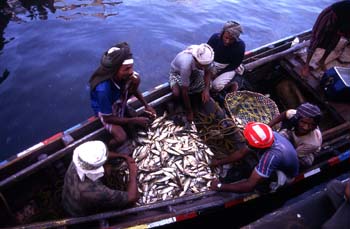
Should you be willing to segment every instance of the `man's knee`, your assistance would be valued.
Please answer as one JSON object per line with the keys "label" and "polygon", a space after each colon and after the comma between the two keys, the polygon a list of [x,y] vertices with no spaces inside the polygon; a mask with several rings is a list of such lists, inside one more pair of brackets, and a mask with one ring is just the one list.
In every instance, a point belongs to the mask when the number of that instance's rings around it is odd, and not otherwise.
{"label": "man's knee", "polygon": [[112,134],[114,139],[117,144],[120,144],[126,141],[127,139],[127,135],[123,128],[121,126],[113,125],[112,128],[111,134]]}

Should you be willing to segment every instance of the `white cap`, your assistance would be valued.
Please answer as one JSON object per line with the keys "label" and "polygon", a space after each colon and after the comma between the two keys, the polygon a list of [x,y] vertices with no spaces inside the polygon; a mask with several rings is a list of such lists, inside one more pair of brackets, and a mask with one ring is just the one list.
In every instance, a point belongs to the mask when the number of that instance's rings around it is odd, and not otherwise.
{"label": "white cap", "polygon": [[103,165],[107,159],[107,149],[105,145],[102,141],[89,141],[80,145],[74,150],[73,155],[73,163],[75,164],[80,180],[84,181],[86,175],[90,179],[94,181],[98,179],[104,175],[104,170]]}
{"label": "white cap", "polygon": [[193,45],[191,46],[192,50],[192,54],[195,59],[202,65],[207,65],[212,63],[214,59],[214,52],[212,48],[208,44],[204,43],[203,43],[199,45]]}

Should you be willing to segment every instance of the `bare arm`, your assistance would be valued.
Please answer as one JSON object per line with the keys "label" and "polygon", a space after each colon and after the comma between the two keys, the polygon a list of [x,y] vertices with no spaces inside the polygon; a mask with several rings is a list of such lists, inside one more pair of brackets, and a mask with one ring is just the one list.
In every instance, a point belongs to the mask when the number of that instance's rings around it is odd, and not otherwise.
{"label": "bare arm", "polygon": [[152,115],[156,115],[156,112],[153,107],[152,107],[147,103],[142,94],[143,93],[139,93],[141,92],[137,89],[134,95],[135,95],[135,96],[144,106],[146,111],[150,112]]}
{"label": "bare arm", "polygon": [[223,159],[219,160],[213,160],[211,164],[211,166],[217,166],[226,164],[234,162],[239,160],[246,156],[250,151],[251,150],[247,147],[245,146],[240,149],[232,153],[227,157]]}
{"label": "bare arm", "polygon": [[128,157],[131,159],[127,160],[127,161],[129,168],[129,181],[127,189],[128,195],[128,202],[130,203],[134,203],[138,200],[139,196],[139,194],[137,188],[137,178],[136,180],[137,174],[137,167],[135,162],[132,158]]}
{"label": "bare arm", "polygon": [[285,111],[283,112],[276,117],[271,120],[268,124],[271,128],[272,127],[278,123],[286,119],[286,113]]}
{"label": "bare arm", "polygon": [[202,102],[205,103],[208,101],[209,101],[210,96],[209,93],[210,85],[210,81],[212,77],[212,72],[208,69],[206,69],[204,73],[204,79],[205,87],[202,93]]}
{"label": "bare arm", "polygon": [[189,122],[193,121],[193,113],[190,100],[188,93],[188,87],[186,86],[182,86],[181,88],[181,92],[184,105],[187,115],[187,119]]}
{"label": "bare arm", "polygon": [[233,192],[240,193],[249,192],[253,191],[257,184],[263,180],[264,178],[259,175],[254,169],[249,178],[245,180],[240,181],[235,183],[227,184],[221,184],[223,185],[219,188],[217,187],[218,181],[216,180],[212,181],[211,185],[211,189],[214,190],[220,191]]}
{"label": "bare arm", "polygon": [[105,123],[117,125],[124,125],[129,123],[139,125],[145,127],[147,126],[150,121],[148,118],[144,117],[133,117],[129,118],[123,117],[118,117],[111,115],[103,115],[103,120]]}
{"label": "bare arm", "polygon": [[346,196],[348,203],[350,200],[350,179],[347,183],[345,190],[345,198]]}

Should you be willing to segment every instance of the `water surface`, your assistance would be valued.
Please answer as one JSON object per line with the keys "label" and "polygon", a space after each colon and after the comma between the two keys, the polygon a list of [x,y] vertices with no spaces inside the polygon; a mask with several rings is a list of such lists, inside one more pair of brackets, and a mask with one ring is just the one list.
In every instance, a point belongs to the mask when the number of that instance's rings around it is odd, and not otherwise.
{"label": "water surface", "polygon": [[166,81],[170,63],[176,54],[188,45],[206,42],[212,33],[219,32],[224,22],[228,20],[236,20],[242,24],[244,32],[242,36],[248,51],[255,48],[278,39],[310,29],[320,11],[335,1],[325,0],[277,0],[273,1],[267,0],[222,0],[218,1],[204,0],[132,0],[128,1],[76,0],[9,0],[1,3],[0,24],[0,161],[29,147],[59,132],[69,128],[93,115],[89,102],[88,79],[99,63],[102,53],[112,45],[126,40],[131,46],[135,61],[135,68],[142,76],[141,91],[146,90]]}

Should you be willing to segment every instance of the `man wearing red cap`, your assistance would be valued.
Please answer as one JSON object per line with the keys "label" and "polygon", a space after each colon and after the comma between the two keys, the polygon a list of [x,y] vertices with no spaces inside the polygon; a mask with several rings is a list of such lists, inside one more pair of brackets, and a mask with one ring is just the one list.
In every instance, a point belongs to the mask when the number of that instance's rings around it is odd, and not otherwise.
{"label": "man wearing red cap", "polygon": [[278,180],[279,185],[283,185],[287,178],[294,178],[298,173],[299,165],[296,151],[291,143],[284,137],[278,133],[273,131],[268,125],[257,122],[251,122],[246,125],[243,134],[247,142],[247,146],[233,153],[229,158],[218,161],[213,161],[215,166],[232,162],[242,159],[246,154],[252,151],[259,151],[262,155],[257,166],[255,168],[248,179],[239,182],[228,184],[223,184],[218,180],[213,180],[211,183],[211,189],[219,191],[244,192],[249,192],[253,190],[259,182],[270,177],[274,171],[277,173],[279,181]]}

